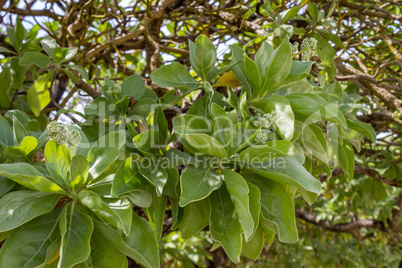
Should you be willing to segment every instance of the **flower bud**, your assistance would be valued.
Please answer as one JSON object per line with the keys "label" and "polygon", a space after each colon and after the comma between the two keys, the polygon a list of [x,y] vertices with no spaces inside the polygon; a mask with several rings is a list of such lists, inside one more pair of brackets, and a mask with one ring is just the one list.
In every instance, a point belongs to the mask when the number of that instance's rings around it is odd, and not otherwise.
{"label": "flower bud", "polygon": [[255,140],[258,144],[262,144],[266,143],[267,139],[268,141],[268,137],[267,133],[264,133],[261,132],[257,133],[257,134],[255,138]]}

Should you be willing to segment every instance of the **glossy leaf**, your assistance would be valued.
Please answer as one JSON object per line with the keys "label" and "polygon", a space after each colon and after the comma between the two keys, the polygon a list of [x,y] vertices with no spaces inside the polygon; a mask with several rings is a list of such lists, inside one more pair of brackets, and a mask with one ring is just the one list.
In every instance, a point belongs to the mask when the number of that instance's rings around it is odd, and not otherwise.
{"label": "glossy leaf", "polygon": [[200,88],[200,84],[192,77],[184,66],[176,62],[174,62],[169,65],[165,65],[153,72],[150,76],[152,80],[156,84],[161,87],[174,87],[194,90],[195,89]]}
{"label": "glossy leaf", "polygon": [[222,179],[220,174],[216,172],[212,166],[203,168],[198,168],[190,166],[182,172],[180,183],[181,183],[181,187],[180,206],[183,207],[192,202],[204,199],[213,191],[219,188],[222,183]]}
{"label": "glossy leaf", "polygon": [[149,184],[145,182],[132,158],[130,157],[125,160],[119,168],[114,177],[114,178],[111,190],[111,196],[116,197],[129,192],[134,191],[139,191],[148,189]]}
{"label": "glossy leaf", "polygon": [[87,181],[89,168],[89,164],[85,157],[83,155],[79,154],[73,157],[71,161],[69,169],[70,169],[69,185],[74,189],[77,189],[83,186]]}
{"label": "glossy leaf", "polygon": [[293,156],[298,152],[291,142],[287,141],[275,140],[277,141],[270,141],[263,145],[255,145],[248,148],[241,152],[237,158],[241,161],[248,162],[252,162],[256,163],[269,161],[277,157],[286,156]]}
{"label": "glossy leaf", "polygon": [[70,162],[70,153],[66,146],[57,144],[54,139],[48,141],[45,147],[45,151],[44,153],[46,166],[50,176],[52,177],[52,179],[60,185],[65,186],[67,185],[67,175],[68,169]]}
{"label": "glossy leaf", "polygon": [[66,206],[60,217],[59,225],[61,237],[60,254],[60,258],[58,262],[58,267],[71,267],[86,260],[90,254],[90,241],[94,227],[91,217],[81,212],[74,205]]}
{"label": "glossy leaf", "polygon": [[216,62],[216,49],[215,47],[208,37],[204,35],[201,35],[196,38],[195,43],[189,40],[190,60],[192,66],[196,72],[204,81],[208,81],[209,75],[212,72]]}
{"label": "glossy leaf", "polygon": [[120,148],[124,145],[125,137],[125,133],[122,131],[107,134],[101,137],[98,141],[93,144],[88,154],[87,159],[90,165],[89,173],[95,178],[96,178],[103,172],[116,160],[119,155]]}
{"label": "glossy leaf", "polygon": [[51,100],[49,91],[47,87],[47,84],[49,80],[49,75],[44,75],[37,79],[30,89],[28,90],[27,97],[28,103],[32,111],[36,117],[38,117],[42,109],[46,107],[50,102]]}
{"label": "glossy leaf", "polygon": [[159,267],[160,263],[157,242],[150,224],[144,219],[133,213],[132,225],[131,228],[130,235],[126,237],[122,237],[117,231],[100,222],[95,221],[95,229],[96,233],[101,235],[105,242],[109,243],[112,246],[129,257],[138,262],[145,267],[155,268]]}
{"label": "glossy leaf", "polygon": [[52,62],[52,60],[50,58],[39,52],[27,52],[20,58],[19,63],[22,66],[36,65],[40,68],[47,68]]}
{"label": "glossy leaf", "polygon": [[209,219],[205,216],[210,214],[210,205],[209,198],[206,198],[199,201],[193,202],[189,204],[183,208],[183,213],[181,221],[179,227],[181,234],[184,239],[187,239],[197,234],[208,225]]}
{"label": "glossy leaf", "polygon": [[233,203],[231,202],[230,195],[223,185],[219,190],[212,193],[210,197],[211,210],[210,219],[210,230],[212,239],[220,243],[224,249],[231,261],[237,263],[240,261],[241,247],[241,238],[242,228],[240,223],[238,219],[232,218],[235,210]]}
{"label": "glossy leaf", "polygon": [[43,176],[40,172],[31,165],[24,163],[15,163],[11,164],[0,164],[0,175],[1,175],[22,185],[30,189],[43,192],[64,192],[59,186]]}
{"label": "glossy leaf", "polygon": [[261,208],[262,218],[261,219],[265,224],[272,225],[278,235],[280,242],[293,243],[298,242],[298,235],[295,218],[294,205],[293,201],[282,185],[257,175],[248,175],[246,179],[257,186],[261,193]]}
{"label": "glossy leaf", "polygon": [[56,211],[43,215],[27,223],[13,231],[7,239],[0,251],[0,267],[44,267],[51,259],[53,255],[57,252],[60,241],[60,235],[58,225],[60,210],[56,210]]}
{"label": "glossy leaf", "polygon": [[252,215],[250,211],[249,194],[249,189],[247,183],[244,179],[239,173],[227,170],[223,170],[223,177],[225,184],[235,208],[236,214],[240,222],[244,232],[246,240],[247,241],[250,239],[254,232],[254,221]]}
{"label": "glossy leaf", "polygon": [[126,78],[121,85],[121,92],[120,97],[127,95],[131,96],[136,100],[140,100],[140,99],[144,93],[145,86],[144,82],[141,77],[142,76],[137,75],[133,75]]}
{"label": "glossy leaf", "polygon": [[122,204],[121,209],[122,214],[115,212],[117,211],[113,210],[118,208],[114,205],[112,207],[105,203],[101,198],[101,197],[92,191],[88,190],[84,190],[78,193],[77,197],[80,203],[92,211],[101,218],[108,222],[114,227],[122,231],[128,236],[130,229],[126,229],[130,226],[126,222],[128,218],[127,215],[131,215],[131,206],[121,200],[116,200],[116,202]]}
{"label": "glossy leaf", "polygon": [[27,222],[41,215],[49,212],[53,210],[62,195],[49,193],[44,193],[32,191],[16,191],[7,194],[0,199],[0,232],[11,230],[18,227]]}

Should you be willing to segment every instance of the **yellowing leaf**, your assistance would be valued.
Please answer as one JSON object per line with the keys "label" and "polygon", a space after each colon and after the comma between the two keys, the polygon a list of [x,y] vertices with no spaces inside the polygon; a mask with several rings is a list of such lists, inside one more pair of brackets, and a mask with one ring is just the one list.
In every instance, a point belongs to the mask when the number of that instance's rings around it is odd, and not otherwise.
{"label": "yellowing leaf", "polygon": [[215,87],[226,86],[234,87],[238,87],[240,86],[240,82],[232,71],[226,73],[218,79],[217,83],[213,86]]}

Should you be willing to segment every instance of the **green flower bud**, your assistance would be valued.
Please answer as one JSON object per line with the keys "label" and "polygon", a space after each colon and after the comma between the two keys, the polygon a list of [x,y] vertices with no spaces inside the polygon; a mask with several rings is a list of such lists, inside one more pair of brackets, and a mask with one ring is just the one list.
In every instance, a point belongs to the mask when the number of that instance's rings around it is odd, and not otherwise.
{"label": "green flower bud", "polygon": [[113,87],[113,92],[116,94],[120,94],[121,92],[121,86],[117,84],[116,83]]}
{"label": "green flower bud", "polygon": [[67,132],[67,144],[71,146],[75,146],[75,145],[79,144],[79,143],[81,139],[80,133],[78,131],[74,130]]}
{"label": "green flower bud", "polygon": [[290,45],[292,53],[296,53],[294,54],[298,53],[298,50],[299,44],[300,43],[296,42],[292,44],[290,44]]}
{"label": "green flower bud", "polygon": [[268,141],[268,137],[267,133],[264,133],[261,132],[257,133],[257,134],[255,138],[255,140],[258,144],[262,144],[266,143],[267,139]]}
{"label": "green flower bud", "polygon": [[256,120],[254,121],[254,125],[257,127],[261,127],[267,129],[269,129],[271,126],[274,120],[274,116],[272,114],[268,113],[263,115],[258,116]]}

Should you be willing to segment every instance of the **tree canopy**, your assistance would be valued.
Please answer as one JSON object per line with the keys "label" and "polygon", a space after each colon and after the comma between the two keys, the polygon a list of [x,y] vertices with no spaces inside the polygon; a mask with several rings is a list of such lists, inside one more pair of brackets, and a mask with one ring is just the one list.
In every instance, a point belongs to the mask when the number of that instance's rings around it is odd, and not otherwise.
{"label": "tree canopy", "polygon": [[1,1],[0,24],[0,228],[0,267],[11,267],[158,267],[227,266],[240,265],[299,267],[322,266],[361,267],[366,266],[395,267],[402,264],[402,152],[402,46],[401,41],[402,1],[242,0],[62,1],[32,1]]}

